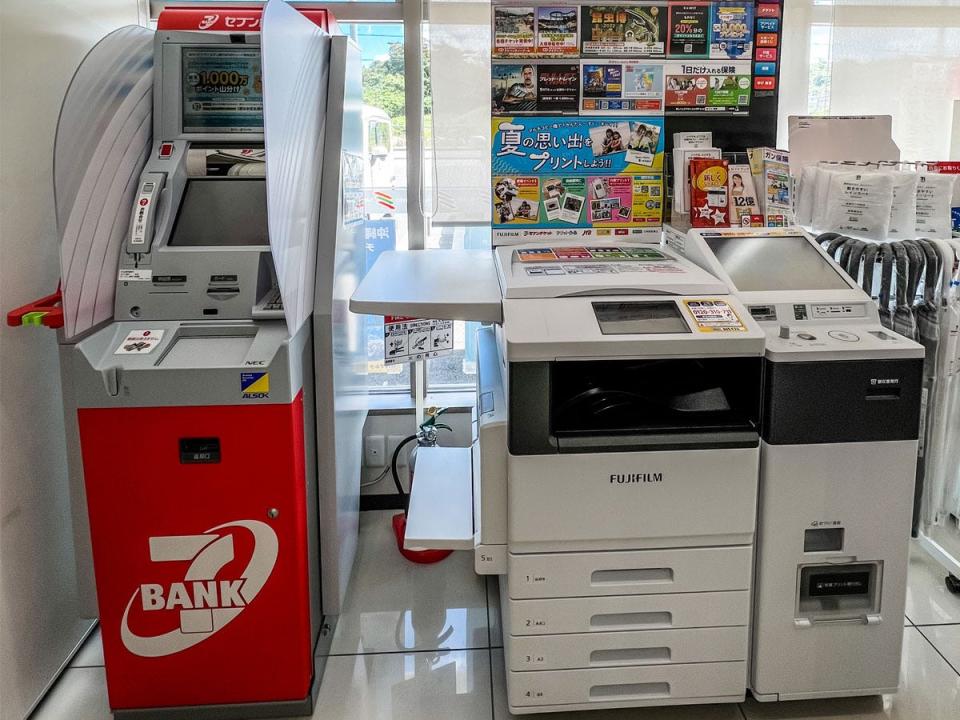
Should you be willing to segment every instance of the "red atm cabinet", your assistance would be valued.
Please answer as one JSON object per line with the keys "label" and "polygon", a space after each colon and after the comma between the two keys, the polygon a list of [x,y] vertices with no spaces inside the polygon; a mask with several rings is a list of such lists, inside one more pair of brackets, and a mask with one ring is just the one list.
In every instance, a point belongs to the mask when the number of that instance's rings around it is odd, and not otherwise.
{"label": "red atm cabinet", "polygon": [[303,392],[292,403],[193,407],[126,407],[79,409],[78,415],[110,705],[116,712],[128,709],[301,701],[310,694],[314,667],[308,559]]}

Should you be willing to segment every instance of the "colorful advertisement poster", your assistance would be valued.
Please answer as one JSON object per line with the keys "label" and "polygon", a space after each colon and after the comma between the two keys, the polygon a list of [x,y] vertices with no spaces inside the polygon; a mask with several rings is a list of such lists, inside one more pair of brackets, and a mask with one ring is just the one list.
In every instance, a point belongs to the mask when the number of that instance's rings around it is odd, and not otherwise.
{"label": "colorful advertisement poster", "polygon": [[709,83],[707,107],[712,110],[717,109],[721,110],[736,111],[748,108],[750,104],[752,84],[752,78],[749,74],[745,75],[736,75],[725,75],[709,76]]}
{"label": "colorful advertisement poster", "polygon": [[754,27],[754,3],[750,0],[740,2],[721,2],[713,4],[711,18],[711,30],[710,59],[748,59],[752,56]]}
{"label": "colorful advertisement poster", "polygon": [[538,55],[544,57],[559,57],[578,56],[579,52],[578,37],[578,11],[577,7],[548,6],[536,7],[536,50]]}
{"label": "colorful advertisement poster", "polygon": [[661,175],[649,175],[647,176],[594,176],[587,179],[588,196],[587,221],[593,227],[613,226],[658,226],[662,223],[661,189]]}
{"label": "colorful advertisement poster", "polygon": [[496,63],[492,66],[492,114],[508,114],[532,112],[537,111],[538,95],[537,67],[531,63],[502,64]]}
{"label": "colorful advertisement poster", "polygon": [[665,57],[668,29],[667,6],[656,4],[638,4],[634,5],[585,5],[581,11],[581,46],[583,55]]}
{"label": "colorful advertisement poster", "polygon": [[581,97],[580,108],[584,114],[614,112],[652,114],[663,112],[663,65],[643,62],[622,61],[618,62],[598,63],[587,62],[581,63]]}
{"label": "colorful advertisement poster", "polygon": [[707,58],[709,53],[710,4],[706,2],[670,4],[669,24],[668,57]]}
{"label": "colorful advertisement poster", "polygon": [[527,113],[576,113],[578,108],[579,88],[579,66],[575,64],[529,63],[511,63],[495,62],[492,66],[491,95],[492,99],[492,115],[509,115]]}
{"label": "colorful advertisement poster", "polygon": [[538,74],[538,97],[537,108],[539,112],[550,113],[576,113],[578,108],[579,90],[579,68],[578,64],[562,63],[540,63],[537,68]]}
{"label": "colorful advertisement poster", "polygon": [[529,56],[534,54],[536,50],[535,33],[535,16],[533,7],[497,6],[493,9],[493,57],[518,56]]}
{"label": "colorful advertisement poster", "polygon": [[540,204],[540,185],[539,178],[532,176],[524,177],[500,177],[494,178],[493,188],[494,206],[493,225],[513,224],[536,224],[540,218],[539,212]]}
{"label": "colorful advertisement poster", "polygon": [[547,175],[637,174],[662,170],[664,145],[663,117],[646,117],[628,120],[615,117],[516,117],[494,118],[492,124],[492,171],[495,176],[518,175]]}
{"label": "colorful advertisement poster", "polygon": [[545,178],[542,187],[542,199],[544,211],[544,226],[554,226],[558,223],[573,226],[582,226],[584,222],[584,211],[586,195],[586,179],[581,177],[569,177],[565,178]]}
{"label": "colorful advertisement poster", "polygon": [[749,60],[725,63],[701,62],[671,62],[665,64],[665,110],[676,112],[694,111],[699,112],[745,112],[749,110],[752,92],[752,78]]}
{"label": "colorful advertisement poster", "polygon": [[523,227],[540,229],[561,228],[655,228],[662,224],[662,176],[658,174],[644,175],[604,175],[580,177],[548,176],[498,176],[493,179],[493,213],[492,222],[495,230]]}

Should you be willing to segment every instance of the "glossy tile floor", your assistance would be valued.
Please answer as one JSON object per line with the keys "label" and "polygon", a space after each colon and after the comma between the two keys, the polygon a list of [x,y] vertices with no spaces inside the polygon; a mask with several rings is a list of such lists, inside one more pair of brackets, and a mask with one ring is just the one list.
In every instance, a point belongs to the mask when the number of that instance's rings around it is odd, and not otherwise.
{"label": "glossy tile floor", "polygon": [[[406,562],[397,554],[390,528],[390,512],[369,512],[362,514],[360,555],[347,603],[349,611],[340,618],[320,693],[316,720],[503,720],[509,717],[504,689],[503,652],[495,581],[474,575],[471,554],[456,553],[438,565],[420,566]],[[739,706],[696,706],[658,709],[549,714],[543,720],[681,720],[838,719],[959,720],[960,709],[960,597],[946,592],[942,570],[917,551],[911,561],[900,692],[893,696],[840,700],[760,704],[751,700]],[[92,636],[35,714],[33,720],[107,720],[110,716],[106,699],[102,651],[97,635]]]}

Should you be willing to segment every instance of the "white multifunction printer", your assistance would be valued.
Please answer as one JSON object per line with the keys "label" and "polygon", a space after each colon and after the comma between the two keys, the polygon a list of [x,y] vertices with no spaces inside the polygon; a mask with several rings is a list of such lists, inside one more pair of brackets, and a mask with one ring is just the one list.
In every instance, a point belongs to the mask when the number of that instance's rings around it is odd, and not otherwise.
{"label": "white multifunction printer", "polygon": [[[509,708],[514,713],[741,701],[747,686],[759,450],[760,392],[764,333],[723,281],[659,246],[600,243],[585,247],[544,243],[497,247],[493,253],[466,251],[384,253],[351,299],[353,312],[488,321],[478,336],[478,441],[473,448],[472,483],[463,510],[478,573],[499,574]],[[443,484],[431,482],[419,457],[405,540],[408,546],[466,547],[419,529],[433,521],[448,523],[458,510],[445,508],[441,488],[456,486],[448,464]]]}
{"label": "white multifunction printer", "polygon": [[766,332],[764,374],[759,513],[750,689],[762,701],[879,694],[898,689],[913,495],[922,389],[923,347],[882,327],[876,305],[809,236],[798,229],[685,230],[667,227],[666,245],[724,280]]}

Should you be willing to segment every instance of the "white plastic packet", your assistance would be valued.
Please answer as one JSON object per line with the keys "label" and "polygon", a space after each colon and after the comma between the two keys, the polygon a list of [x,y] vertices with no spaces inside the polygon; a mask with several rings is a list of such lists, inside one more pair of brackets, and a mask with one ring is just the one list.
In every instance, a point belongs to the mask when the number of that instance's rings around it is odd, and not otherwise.
{"label": "white plastic packet", "polygon": [[890,173],[866,172],[832,173],[830,180],[826,211],[826,231],[836,232],[864,240],[881,241],[885,240],[889,229],[893,197],[893,179]]}
{"label": "white plastic packet", "polygon": [[818,168],[814,165],[808,165],[803,167],[797,183],[796,191],[795,220],[798,225],[807,228],[811,228],[813,223],[813,213],[815,201],[816,181],[818,174]]}
{"label": "white plastic packet", "polygon": [[833,163],[820,163],[813,175],[813,204],[810,225],[815,233],[820,233],[834,230],[828,226],[826,214],[827,203],[831,187],[831,178],[838,173],[846,173],[854,171],[851,166],[845,166]]}
{"label": "white plastic packet", "polygon": [[952,224],[951,213],[953,190],[957,175],[920,172],[916,195],[916,235],[930,239],[949,239],[952,235]]}
{"label": "white plastic packet", "polygon": [[919,181],[919,175],[914,172],[891,171],[890,174],[893,180],[893,197],[888,235],[888,239],[911,239],[916,237],[917,205],[917,188]]}

